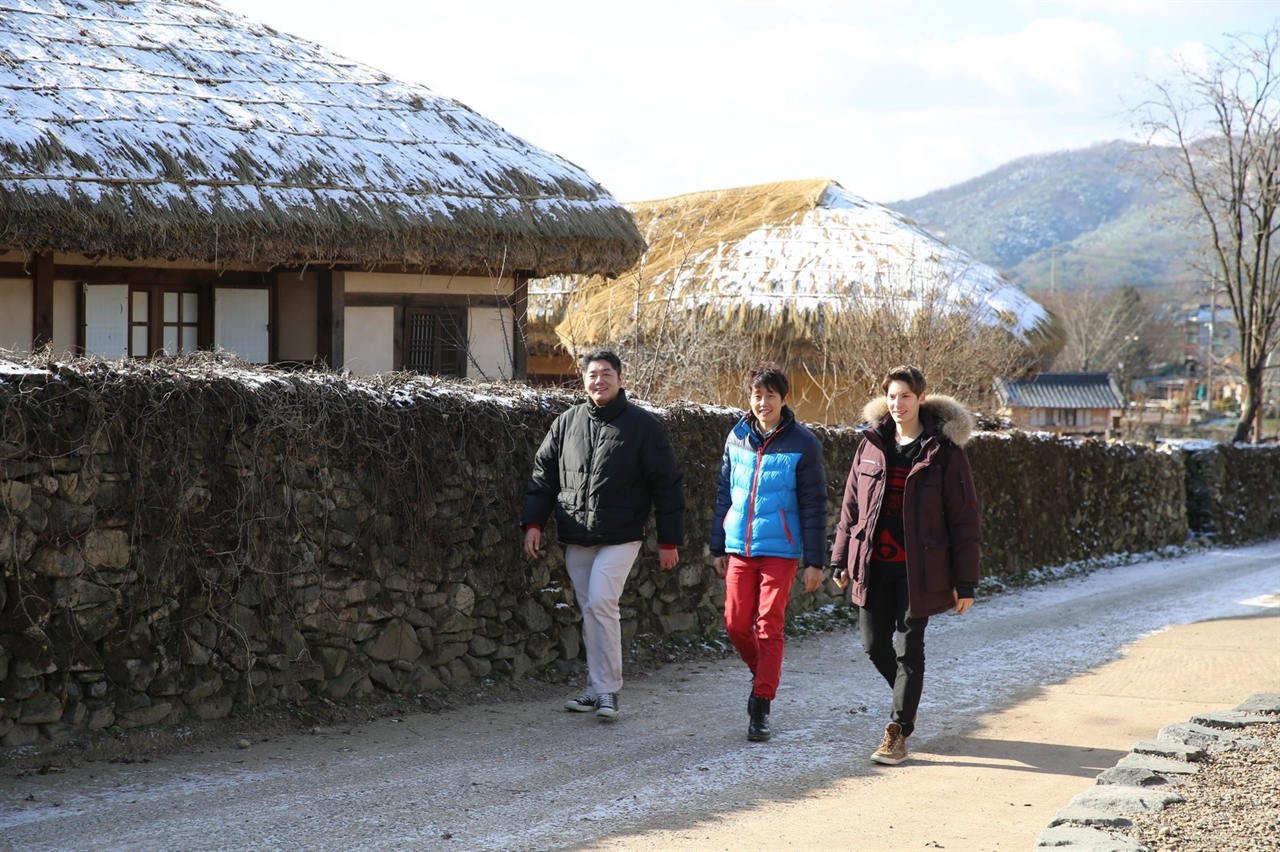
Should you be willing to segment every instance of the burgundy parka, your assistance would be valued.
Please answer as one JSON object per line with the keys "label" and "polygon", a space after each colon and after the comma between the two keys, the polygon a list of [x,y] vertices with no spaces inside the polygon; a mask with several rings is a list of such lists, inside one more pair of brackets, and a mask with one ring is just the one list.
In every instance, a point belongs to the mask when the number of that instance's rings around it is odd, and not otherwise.
{"label": "burgundy parka", "polygon": [[[918,618],[936,615],[954,608],[956,588],[972,589],[978,586],[981,532],[980,511],[968,457],[963,448],[973,429],[971,416],[957,401],[943,395],[927,395],[919,413],[925,431],[921,455],[907,476],[904,493],[903,518],[909,597],[909,616]],[[872,423],[854,457],[846,487],[831,560],[837,575],[845,571],[850,578],[852,602],[865,606],[874,535],[885,491],[886,456],[884,432],[893,430],[885,398],[877,398],[864,409],[864,419]]]}

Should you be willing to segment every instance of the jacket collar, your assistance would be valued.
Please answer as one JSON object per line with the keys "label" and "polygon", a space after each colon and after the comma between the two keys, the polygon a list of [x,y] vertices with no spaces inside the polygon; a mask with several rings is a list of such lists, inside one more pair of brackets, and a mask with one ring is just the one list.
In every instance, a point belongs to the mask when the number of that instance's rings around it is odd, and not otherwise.
{"label": "jacket collar", "polygon": [[616,397],[603,406],[597,406],[589,400],[586,404],[589,412],[592,417],[608,423],[615,419],[624,411],[628,404],[625,388],[620,388]]}
{"label": "jacket collar", "polygon": [[[881,452],[887,452],[887,448],[895,441],[896,426],[891,416],[886,413],[881,419],[868,425],[862,430],[865,438],[869,439]],[[924,454],[921,458],[927,460],[932,458],[933,451],[942,436],[940,421],[922,407],[919,414],[923,430],[920,437]]]}
{"label": "jacket collar", "polygon": [[[934,421],[933,434],[938,440],[946,439],[959,446],[964,446],[972,435],[974,427],[972,416],[964,406],[951,397],[931,392],[921,406],[921,414],[922,422],[927,422],[926,414]],[[864,408],[862,414],[862,421],[868,426],[860,427],[858,431],[876,431],[889,415],[886,396],[881,395],[870,400]]]}
{"label": "jacket collar", "polygon": [[[920,437],[924,439],[923,443],[927,443],[931,439],[938,437],[940,431],[937,419],[928,411],[921,407],[919,417],[922,427],[922,431]],[[872,430],[883,440],[887,442],[895,439],[896,431],[896,425],[890,415],[886,415],[872,426]]]}
{"label": "jacket collar", "polygon": [[[760,423],[753,413],[749,411],[744,416],[742,422],[747,426],[751,438],[754,443],[758,444],[765,439]],[[795,422],[796,418],[789,406],[783,405],[779,422],[771,436],[779,436],[791,428]]]}

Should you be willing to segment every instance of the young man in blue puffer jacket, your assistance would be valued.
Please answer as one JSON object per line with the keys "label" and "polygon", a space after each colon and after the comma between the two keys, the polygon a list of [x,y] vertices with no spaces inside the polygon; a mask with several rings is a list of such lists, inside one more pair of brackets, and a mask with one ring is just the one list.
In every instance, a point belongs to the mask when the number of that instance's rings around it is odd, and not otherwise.
{"label": "young man in blue puffer jacket", "polygon": [[769,722],[770,704],[778,689],[783,655],[785,613],[799,561],[803,559],[805,592],[815,591],[822,582],[822,567],[826,562],[827,487],[820,441],[796,419],[789,406],[789,380],[775,363],[757,366],[749,376],[750,410],[726,437],[710,543],[716,569],[726,580],[725,619],[728,636],[755,678],[748,703],[748,741],[766,741],[772,736]]}

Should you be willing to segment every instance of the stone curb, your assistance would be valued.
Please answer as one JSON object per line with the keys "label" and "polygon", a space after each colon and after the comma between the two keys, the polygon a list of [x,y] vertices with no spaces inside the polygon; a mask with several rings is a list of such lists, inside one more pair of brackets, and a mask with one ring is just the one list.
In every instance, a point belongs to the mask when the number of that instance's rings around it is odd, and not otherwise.
{"label": "stone curb", "polygon": [[1108,831],[1108,827],[1132,826],[1129,814],[1160,811],[1170,803],[1185,801],[1177,790],[1200,770],[1198,763],[1208,752],[1258,748],[1261,742],[1242,733],[1251,725],[1280,724],[1280,693],[1262,693],[1251,696],[1233,710],[1195,715],[1189,722],[1168,725],[1161,729],[1156,740],[1141,740],[1116,766],[1098,775],[1096,786],[1074,797],[1039,835],[1035,849],[1068,849],[1074,852],[1152,852],[1151,848],[1132,838]]}

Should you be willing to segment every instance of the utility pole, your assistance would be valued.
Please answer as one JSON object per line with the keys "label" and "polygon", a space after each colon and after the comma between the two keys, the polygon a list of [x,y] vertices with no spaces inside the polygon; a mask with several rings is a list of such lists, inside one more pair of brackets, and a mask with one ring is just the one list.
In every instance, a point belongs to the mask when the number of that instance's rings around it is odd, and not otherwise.
{"label": "utility pole", "polygon": [[1216,281],[1210,281],[1210,294],[1211,298],[1208,328],[1209,333],[1206,370],[1206,374],[1208,385],[1208,391],[1209,419],[1212,419],[1214,403],[1216,399],[1213,381],[1214,367],[1214,344],[1216,313]]}

